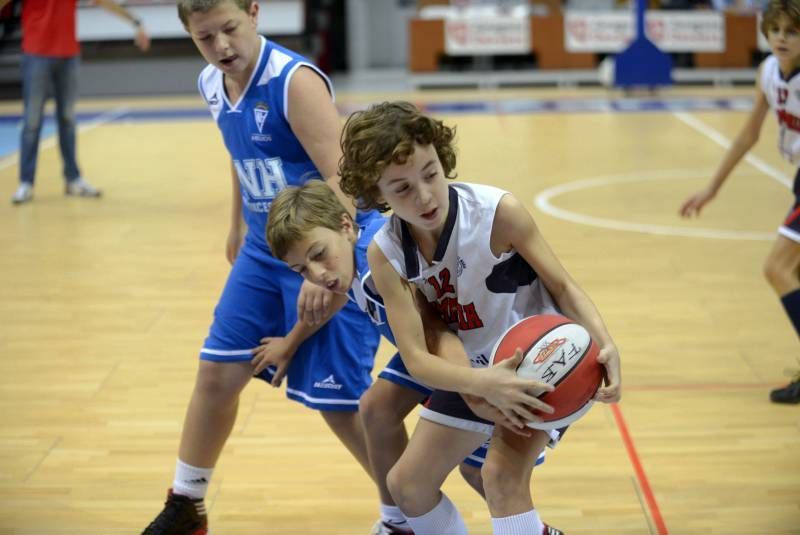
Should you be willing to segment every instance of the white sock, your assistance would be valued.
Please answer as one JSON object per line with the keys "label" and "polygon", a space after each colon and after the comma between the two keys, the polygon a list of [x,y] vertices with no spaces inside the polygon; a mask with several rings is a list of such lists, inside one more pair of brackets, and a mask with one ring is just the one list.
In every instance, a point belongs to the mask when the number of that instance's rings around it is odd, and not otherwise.
{"label": "white sock", "polygon": [[175,476],[173,483],[173,493],[196,499],[204,499],[207,492],[209,484],[214,468],[200,468],[184,463],[178,458],[176,465]]}
{"label": "white sock", "polygon": [[440,503],[433,509],[424,515],[417,517],[407,517],[408,522],[416,535],[467,535],[467,531],[462,517],[451,501],[443,494]]}
{"label": "white sock", "polygon": [[401,510],[395,505],[388,505],[381,503],[380,508],[381,516],[381,520],[396,526],[402,526],[407,523],[406,519]]}
{"label": "white sock", "polygon": [[527,512],[515,515],[504,517],[491,519],[493,531],[493,535],[521,535],[542,534],[544,529],[544,524],[540,518],[538,512],[534,509]]}

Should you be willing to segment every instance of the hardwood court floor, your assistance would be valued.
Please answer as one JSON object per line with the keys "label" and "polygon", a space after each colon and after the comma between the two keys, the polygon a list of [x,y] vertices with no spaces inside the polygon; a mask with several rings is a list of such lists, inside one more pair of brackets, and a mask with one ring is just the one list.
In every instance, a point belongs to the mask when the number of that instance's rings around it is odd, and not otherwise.
{"label": "hardwood court floor", "polygon": [[[767,391],[787,380],[783,370],[799,367],[797,340],[760,271],[774,231],[792,200],[787,187],[768,175],[791,178],[793,170],[779,159],[775,145],[776,127],[770,118],[751,163],[742,163],[717,200],[698,221],[685,222],[675,215],[682,198],[706,181],[724,153],[711,130],[730,140],[745,119],[745,111],[576,112],[514,113],[511,104],[495,114],[465,106],[435,112],[458,129],[460,179],[504,186],[525,201],[562,262],[595,300],[622,352],[624,399],[617,407],[595,406],[535,472],[535,501],[545,520],[571,534],[703,534],[800,533],[800,408],[770,405]],[[183,417],[194,379],[197,354],[228,269],[224,256],[230,181],[225,153],[215,126],[206,119],[96,122],[80,134],[80,159],[87,177],[106,189],[102,201],[63,198],[58,153],[52,145],[41,152],[35,202],[16,208],[7,202],[17,182],[14,156],[0,162],[0,443],[0,534],[103,534],[139,532],[157,512],[171,480]],[[377,498],[371,484],[315,413],[286,400],[283,393],[256,381],[243,392],[238,421],[217,468],[207,499],[214,534],[366,534],[377,516]],[[550,99],[570,103],[620,97],[597,90],[522,90],[492,93],[438,92],[395,95],[340,95],[340,103],[348,109],[378,98],[407,98],[419,103],[515,103]],[[474,535],[491,534],[488,514],[481,500],[454,475],[445,486]],[[198,99],[82,102],[82,110],[199,108]],[[694,89],[670,92],[669,97],[749,97],[750,91]],[[0,113],[19,113],[17,103],[0,106]],[[376,367],[390,354],[384,347]]]}

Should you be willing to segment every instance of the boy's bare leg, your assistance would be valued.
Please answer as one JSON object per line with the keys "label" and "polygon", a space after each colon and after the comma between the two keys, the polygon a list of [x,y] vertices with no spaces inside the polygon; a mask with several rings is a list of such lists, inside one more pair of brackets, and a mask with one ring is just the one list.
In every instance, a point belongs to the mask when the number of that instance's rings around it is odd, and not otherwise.
{"label": "boy's bare leg", "polygon": [[231,432],[237,416],[239,395],[252,376],[252,367],[249,362],[235,363],[223,363],[201,360],[199,366],[195,385],[185,418],[179,450],[179,460],[195,467],[210,468],[214,467]]}
{"label": "boy's bare leg", "polygon": [[374,480],[370,466],[365,434],[363,425],[358,411],[320,411],[320,413],[327,424],[334,433],[350,452],[362,467],[367,474]]}
{"label": "boy's bare leg", "polygon": [[481,468],[470,465],[464,462],[459,467],[460,474],[470,487],[474,489],[479,495],[485,499],[486,495],[485,494],[481,472]]}
{"label": "boy's bare leg", "polygon": [[530,483],[532,472],[538,456],[550,439],[549,433],[540,430],[531,437],[523,437],[497,425],[494,432],[482,473],[487,503],[493,518],[507,517],[527,512],[533,509],[533,504]]}
{"label": "boy's bare leg", "polygon": [[449,427],[420,418],[406,449],[387,477],[387,484],[395,501],[407,517],[418,517],[430,512],[442,499],[441,486],[451,471],[486,440],[487,436],[481,433],[466,431]]}
{"label": "boy's bare leg", "polygon": [[405,417],[426,397],[421,393],[380,378],[362,395],[359,407],[366,436],[369,459],[379,492],[381,503],[388,505],[395,505],[386,483],[386,476],[404,451],[408,442],[408,436],[404,422]]}

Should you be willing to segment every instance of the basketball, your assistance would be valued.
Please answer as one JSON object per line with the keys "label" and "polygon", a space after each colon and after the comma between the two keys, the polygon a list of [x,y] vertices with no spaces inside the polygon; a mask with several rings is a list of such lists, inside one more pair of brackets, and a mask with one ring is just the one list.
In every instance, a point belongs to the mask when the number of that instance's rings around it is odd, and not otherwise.
{"label": "basketball", "polygon": [[580,418],[591,408],[594,396],[601,384],[603,376],[603,366],[596,361],[600,350],[586,329],[562,315],[537,315],[523,319],[508,329],[497,342],[491,355],[490,366],[512,357],[518,347],[522,350],[523,358],[516,372],[521,377],[551,384],[555,389],[538,397],[555,409],[553,414],[534,412],[542,418],[542,422],[529,422],[527,426],[535,429],[550,430],[567,426]]}

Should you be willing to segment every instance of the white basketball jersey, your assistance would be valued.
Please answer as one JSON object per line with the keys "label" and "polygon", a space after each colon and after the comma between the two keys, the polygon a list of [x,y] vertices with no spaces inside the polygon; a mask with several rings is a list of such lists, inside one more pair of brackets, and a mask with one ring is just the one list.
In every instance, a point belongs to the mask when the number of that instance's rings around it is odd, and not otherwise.
{"label": "white basketball jersey", "polygon": [[497,257],[491,252],[490,241],[494,218],[498,203],[507,192],[490,186],[454,182],[449,188],[449,211],[432,263],[428,263],[420,253],[405,222],[393,215],[387,224],[375,234],[374,240],[400,276],[414,284],[439,311],[444,320],[462,341],[474,367],[487,366],[494,345],[506,329],[524,317],[544,313],[558,313],[553,300],[533,269],[514,249]]}
{"label": "white basketball jersey", "polygon": [[795,165],[800,163],[800,72],[794,71],[788,80],[784,79],[780,70],[778,59],[771,55],[762,62],[760,84],[763,92],[770,106],[776,113],[780,130],[778,138],[778,147],[781,154],[784,158]]}

